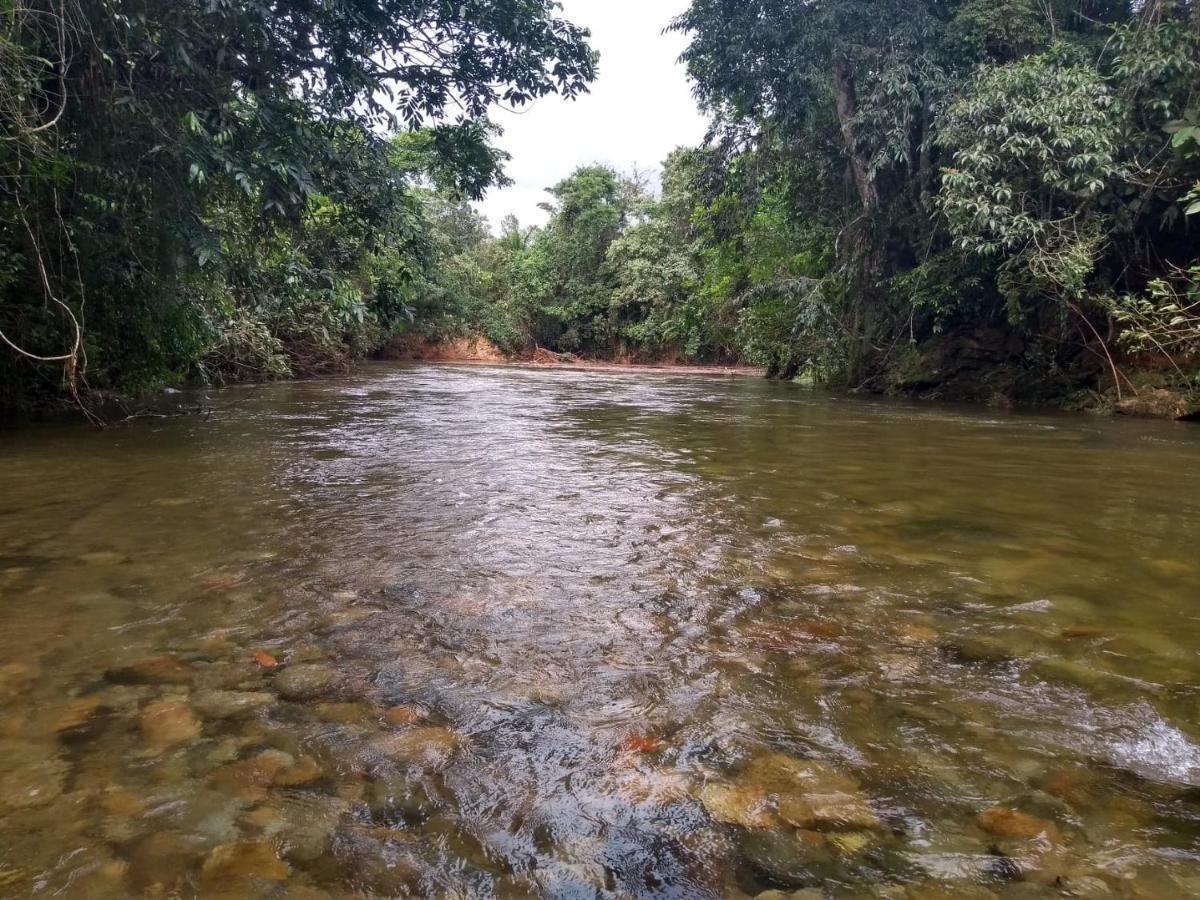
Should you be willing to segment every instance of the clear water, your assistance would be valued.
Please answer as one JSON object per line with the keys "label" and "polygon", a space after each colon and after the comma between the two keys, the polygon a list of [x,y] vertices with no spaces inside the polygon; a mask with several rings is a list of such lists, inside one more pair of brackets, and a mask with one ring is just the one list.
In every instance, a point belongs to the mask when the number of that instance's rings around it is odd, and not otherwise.
{"label": "clear water", "polygon": [[381,366],[341,379],[232,390],[214,396],[211,416],[141,422],[113,432],[45,426],[0,435],[0,897],[735,897],[808,890],[802,897],[1180,897],[1200,892],[1200,428],[840,399],[752,379],[440,366]]}

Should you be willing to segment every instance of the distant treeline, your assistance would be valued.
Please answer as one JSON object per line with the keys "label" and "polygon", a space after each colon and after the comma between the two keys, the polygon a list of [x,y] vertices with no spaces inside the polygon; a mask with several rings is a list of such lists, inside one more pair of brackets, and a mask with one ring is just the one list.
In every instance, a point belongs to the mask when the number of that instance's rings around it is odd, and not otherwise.
{"label": "distant treeline", "polygon": [[0,408],[103,390],[135,392],[185,380],[274,377],[333,369],[403,333],[435,340],[481,335],[512,354],[536,347],[594,357],[748,361],[774,373],[855,387],[977,399],[1134,403],[1155,388],[1182,399],[1200,387],[1200,0],[696,0],[671,26],[690,38],[683,58],[712,126],[704,147],[679,149],[664,162],[658,185],[596,165],[582,168],[548,190],[546,226],[529,229],[510,219],[493,235],[468,203],[504,178],[487,107],[585,90],[597,63],[581,31],[556,18],[551,0],[475,0],[461,4],[382,0],[271,4],[11,0],[0,5],[0,297]]}
{"label": "distant treeline", "polygon": [[785,377],[800,374],[848,386],[980,399],[1127,402],[1155,386],[1187,394],[1200,382],[1200,2],[1085,0],[696,0],[674,26],[692,39],[683,57],[713,126],[706,147],[677,150],[663,165],[661,194],[650,198],[641,182],[600,167],[583,168],[550,190],[548,226],[525,230],[510,220],[496,239],[457,226],[444,273],[452,289],[423,311],[423,321],[444,331],[477,329],[508,350],[532,343],[583,354],[746,360]]}

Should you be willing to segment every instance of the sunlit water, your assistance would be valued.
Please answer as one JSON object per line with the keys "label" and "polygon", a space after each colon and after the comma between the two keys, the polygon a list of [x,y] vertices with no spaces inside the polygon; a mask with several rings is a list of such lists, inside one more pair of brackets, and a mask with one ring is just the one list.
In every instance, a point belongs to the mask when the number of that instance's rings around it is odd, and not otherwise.
{"label": "sunlit water", "polygon": [[211,416],[147,421],[103,434],[77,427],[34,427],[0,436],[0,897],[744,897],[776,889],[802,897],[1181,897],[1200,891],[1200,428],[839,399],[754,380],[457,367],[375,367],[348,378],[217,393]]}

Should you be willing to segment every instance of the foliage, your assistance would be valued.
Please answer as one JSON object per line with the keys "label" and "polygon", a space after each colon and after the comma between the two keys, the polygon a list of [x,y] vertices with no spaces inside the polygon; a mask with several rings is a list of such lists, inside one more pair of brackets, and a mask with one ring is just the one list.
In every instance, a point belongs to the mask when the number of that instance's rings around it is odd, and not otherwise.
{"label": "foliage", "polygon": [[[431,184],[449,196],[475,198],[502,179],[503,154],[492,148],[488,110],[496,103],[518,106],[547,93],[578,94],[595,74],[586,32],[557,17],[553,0],[470,0],[452,4],[402,0],[337,0],[325,3],[169,2],[162,0],[12,0],[0,6],[0,183],[0,325],[14,352],[0,358],[0,380],[24,386],[2,399],[9,406],[39,388],[54,390],[33,355],[65,360],[65,385],[142,390],[188,377],[266,376],[324,370],[368,349],[407,320],[410,304],[434,259],[417,185]],[[415,132],[392,144],[386,132]]]}

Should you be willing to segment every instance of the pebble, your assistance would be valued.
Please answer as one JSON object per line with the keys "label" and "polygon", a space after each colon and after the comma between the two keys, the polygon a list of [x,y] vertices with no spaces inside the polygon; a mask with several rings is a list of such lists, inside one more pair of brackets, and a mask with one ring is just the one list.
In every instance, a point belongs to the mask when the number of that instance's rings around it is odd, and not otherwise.
{"label": "pebble", "polygon": [[69,770],[68,765],[56,755],[54,746],[13,741],[0,741],[0,812],[7,810],[25,810],[46,806],[62,795]]}
{"label": "pebble", "polygon": [[131,883],[142,892],[164,894],[170,892],[178,882],[190,871],[196,860],[196,852],[177,835],[169,832],[157,831],[136,842],[130,851],[128,872]]}
{"label": "pebble", "polygon": [[412,706],[396,706],[387,710],[383,715],[383,719],[387,724],[400,727],[415,724],[428,718],[428,712],[420,707]]}
{"label": "pebble", "polygon": [[286,700],[299,701],[313,699],[326,694],[339,678],[337,672],[331,667],[315,663],[303,663],[280,670],[274,679],[275,688]]}
{"label": "pebble", "polygon": [[204,861],[201,872],[202,878],[220,887],[230,879],[252,879],[275,882],[286,880],[290,873],[290,867],[281,859],[274,845],[268,841],[251,841],[225,844],[216,847]]}
{"label": "pebble", "polygon": [[195,674],[192,666],[181,661],[175,656],[168,654],[141,660],[126,666],[110,669],[105,672],[105,677],[108,681],[118,684],[177,684],[184,685],[191,684]]}
{"label": "pebble", "polygon": [[208,690],[195,693],[191,698],[191,705],[205,718],[229,718],[248,714],[275,702],[275,695],[268,692],[248,691]]}
{"label": "pebble", "polygon": [[995,837],[1027,840],[1041,838],[1057,843],[1062,843],[1062,835],[1057,825],[1019,810],[997,806],[984,811],[978,818],[978,824],[987,833]]}
{"label": "pebble", "polygon": [[186,703],[172,700],[160,700],[152,702],[145,707],[140,716],[139,725],[142,735],[149,744],[163,748],[196,741],[201,736],[201,726]]}
{"label": "pebble", "polygon": [[265,798],[269,788],[280,774],[295,765],[295,759],[290,754],[270,749],[261,752],[250,758],[226,765],[216,770],[211,777],[212,783],[217,789],[241,798],[257,802]]}
{"label": "pebble", "polygon": [[444,767],[460,746],[461,740],[454,730],[445,727],[431,726],[401,732],[378,735],[368,743],[371,749],[398,762],[433,769]]}

